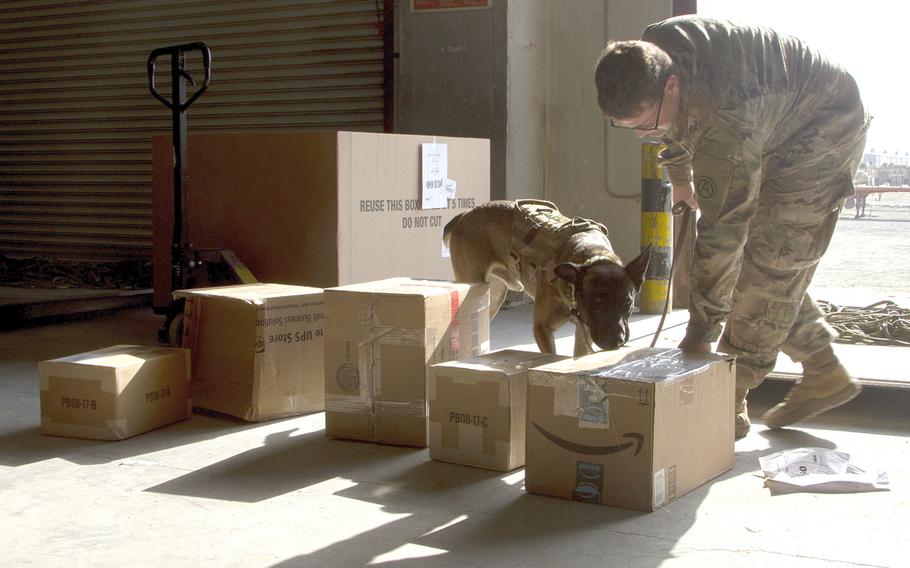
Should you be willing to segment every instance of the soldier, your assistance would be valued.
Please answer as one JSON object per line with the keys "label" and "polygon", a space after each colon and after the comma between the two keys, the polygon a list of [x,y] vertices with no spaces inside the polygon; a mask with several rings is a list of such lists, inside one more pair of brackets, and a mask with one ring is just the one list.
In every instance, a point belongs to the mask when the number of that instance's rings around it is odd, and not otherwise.
{"label": "soldier", "polygon": [[862,155],[868,122],[856,83],[845,70],[799,40],[765,28],[687,15],[649,25],[640,41],[611,42],[601,55],[594,72],[599,106],[615,127],[634,129],[640,136],[659,137],[667,145],[660,157],[672,183],[674,201],[701,208],[691,274],[690,317],[680,349],[707,353],[720,335],[718,350],[737,355],[735,437],[742,438],[750,429],[746,400],[749,389],[757,387],[772,369],[781,350],[803,366],[803,375],[784,400],[762,417],[768,428],[779,428],[813,416],[852,400],[862,388],[841,365],[831,347],[834,333],[806,291],[820,259],[828,245],[845,198],[854,193],[852,181]]}

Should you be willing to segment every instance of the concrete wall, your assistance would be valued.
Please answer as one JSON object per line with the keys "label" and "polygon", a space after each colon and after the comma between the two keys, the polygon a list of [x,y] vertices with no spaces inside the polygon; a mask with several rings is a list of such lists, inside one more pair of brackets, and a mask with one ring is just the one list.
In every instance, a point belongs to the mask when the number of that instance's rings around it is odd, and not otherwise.
{"label": "concrete wall", "polygon": [[396,128],[397,132],[491,138],[491,193],[493,198],[544,198],[554,201],[566,214],[598,219],[609,227],[614,248],[626,261],[638,254],[640,239],[640,142],[633,133],[611,129],[597,106],[592,70],[607,39],[637,39],[646,25],[672,15],[672,0],[494,0],[491,9],[411,14],[408,1],[399,2],[396,27],[396,44],[400,57],[396,71]]}
{"label": "concrete wall", "polygon": [[395,42],[398,55],[395,70],[395,132],[410,134],[430,134],[491,139],[491,195],[502,198],[506,195],[506,77],[507,1],[495,0],[489,9],[412,13],[409,0],[398,0],[395,18]]}
{"label": "concrete wall", "polygon": [[[611,242],[620,256],[627,261],[638,254],[640,247],[640,140],[631,132],[611,128],[597,106],[593,70],[600,53],[608,40],[637,39],[648,24],[672,15],[672,0],[574,0],[570,3],[553,0],[545,0],[550,6],[550,22],[547,139],[548,164],[546,198],[556,202],[566,214],[590,217],[605,223],[610,231]],[[522,5],[528,0],[512,0],[513,5]]]}
{"label": "concrete wall", "polygon": [[506,190],[502,197],[510,199],[527,198],[544,198],[546,193],[547,177],[550,170],[547,163],[549,158],[547,125],[549,109],[549,91],[550,22],[551,0],[510,0],[508,4],[507,23],[508,32],[506,46],[507,54],[506,135]]}

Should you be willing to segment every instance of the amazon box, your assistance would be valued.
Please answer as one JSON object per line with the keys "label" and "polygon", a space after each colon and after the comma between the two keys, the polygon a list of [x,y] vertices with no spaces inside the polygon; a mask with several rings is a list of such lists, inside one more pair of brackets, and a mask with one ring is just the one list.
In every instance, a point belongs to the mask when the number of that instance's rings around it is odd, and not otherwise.
{"label": "amazon box", "polygon": [[[453,279],[449,255],[442,245],[442,227],[456,215],[490,200],[490,143],[488,139],[405,134],[338,131],[278,132],[244,132],[192,133],[187,139],[191,185],[181,212],[186,221],[185,239],[198,248],[230,249],[259,280],[325,288],[406,275],[420,278]],[[154,305],[159,311],[170,305],[173,207],[173,150],[170,136],[155,136],[152,140],[152,177]],[[426,183],[424,172],[430,165],[421,152],[434,142],[447,152],[435,162],[446,178],[443,204],[423,202]]]}
{"label": "amazon box", "polygon": [[525,488],[531,493],[643,511],[653,511],[734,467],[734,358],[718,354],[689,354],[676,349],[623,348],[535,367],[529,373]]}
{"label": "amazon box", "polygon": [[252,423],[324,410],[323,347],[323,291],[319,288],[263,283],[176,291],[174,297],[185,298],[183,347],[191,348],[193,361],[192,394],[194,406],[234,416]]}
{"label": "amazon box", "polygon": [[430,433],[429,454],[431,459],[501,471],[509,471],[525,464],[525,405],[529,368],[565,359],[565,356],[507,349],[472,358],[436,364],[430,367],[428,388],[429,428]]}
{"label": "amazon box", "polygon": [[117,345],[102,349],[40,362],[38,366],[39,376],[41,419],[40,432],[51,435],[104,440],[120,440],[188,418],[191,414],[190,395],[190,356],[186,349],[129,345]]}
{"label": "amazon box", "polygon": [[425,448],[428,444],[427,389],[427,366],[445,361],[479,355],[489,351],[490,312],[489,307],[489,285],[405,278],[393,278],[326,289],[325,383],[326,403],[325,427],[327,436]]}

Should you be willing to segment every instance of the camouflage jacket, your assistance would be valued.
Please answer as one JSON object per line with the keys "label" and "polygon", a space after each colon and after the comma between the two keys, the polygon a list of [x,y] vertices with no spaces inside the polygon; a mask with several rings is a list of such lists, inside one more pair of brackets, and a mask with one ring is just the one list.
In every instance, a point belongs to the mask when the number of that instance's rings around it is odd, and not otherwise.
{"label": "camouflage jacket", "polygon": [[[704,341],[717,340],[722,322],[731,312],[732,293],[739,273],[749,222],[756,212],[763,176],[813,171],[820,176],[840,176],[845,164],[830,157],[852,151],[868,124],[854,79],[845,70],[795,38],[782,35],[769,29],[692,16],[675,17],[647,27],[641,39],[657,44],[672,57],[681,83],[679,115],[663,139],[667,146],[660,158],[674,184],[694,183],[701,214],[693,264],[688,335]],[[801,198],[832,211],[852,190],[852,171],[839,187],[825,186],[824,193]]]}

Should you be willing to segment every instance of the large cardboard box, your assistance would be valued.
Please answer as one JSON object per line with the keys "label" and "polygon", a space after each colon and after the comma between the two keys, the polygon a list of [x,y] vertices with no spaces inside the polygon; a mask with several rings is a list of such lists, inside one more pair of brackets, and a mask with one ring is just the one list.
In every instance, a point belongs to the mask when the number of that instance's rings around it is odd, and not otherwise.
{"label": "large cardboard box", "polygon": [[461,283],[438,280],[421,280],[402,277],[326,289],[325,294],[326,319],[325,356],[326,432],[328,436],[418,447],[427,447],[427,365],[449,360],[474,356],[489,351],[490,312],[489,307],[489,285]]}
{"label": "large cardboard box", "polygon": [[[487,139],[462,138],[358,132],[245,132],[241,133],[191,134],[188,138],[188,179],[185,211],[188,241],[200,248],[226,248],[232,250],[259,280],[325,288],[404,275],[435,279],[453,279],[451,264],[441,244],[442,228],[454,216],[490,199],[490,145]],[[152,141],[154,304],[159,309],[170,304],[170,250],[172,234],[173,156],[170,136],[157,136]],[[435,142],[447,145],[447,177],[456,182],[454,196],[444,209],[421,209],[421,144]]]}
{"label": "large cardboard box", "polygon": [[675,349],[624,348],[536,367],[529,372],[527,452],[525,482],[528,492],[649,512],[666,504],[734,467],[734,359],[720,354],[688,354]]}
{"label": "large cardboard box", "polygon": [[188,418],[191,414],[190,393],[190,356],[186,349],[131,345],[117,345],[102,349],[39,362],[39,375],[41,422],[40,431],[45,434],[71,437],[106,440],[120,440]]}
{"label": "large cardboard box", "polygon": [[527,384],[529,368],[565,359],[565,356],[507,349],[472,358],[440,363],[430,366],[428,380],[429,438],[429,454],[431,459],[507,472],[525,464],[525,431]]}
{"label": "large cardboard box", "polygon": [[185,298],[183,347],[191,348],[193,361],[192,394],[194,406],[227,414],[249,421],[264,421],[304,413],[320,411],[324,408],[323,351],[323,290],[317,288],[265,283],[175,291],[175,297]]}

